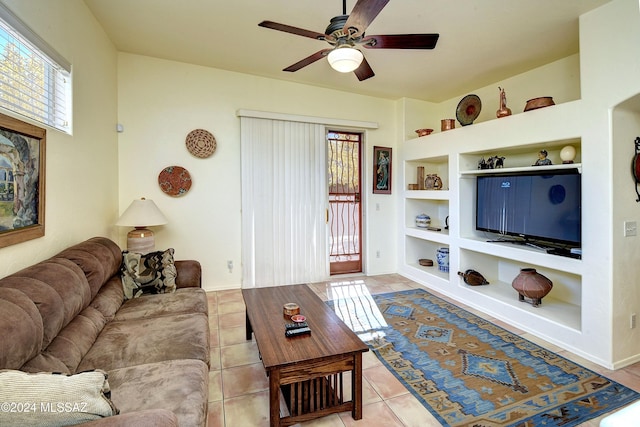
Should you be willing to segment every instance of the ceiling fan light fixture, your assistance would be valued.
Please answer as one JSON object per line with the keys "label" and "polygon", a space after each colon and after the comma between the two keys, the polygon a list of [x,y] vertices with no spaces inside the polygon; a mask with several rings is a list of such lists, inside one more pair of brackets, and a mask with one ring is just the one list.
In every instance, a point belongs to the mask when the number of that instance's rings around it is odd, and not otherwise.
{"label": "ceiling fan light fixture", "polygon": [[359,50],[347,45],[345,46],[340,46],[332,50],[327,56],[330,66],[335,70],[339,72],[346,73],[354,71],[359,67],[363,60],[364,56]]}

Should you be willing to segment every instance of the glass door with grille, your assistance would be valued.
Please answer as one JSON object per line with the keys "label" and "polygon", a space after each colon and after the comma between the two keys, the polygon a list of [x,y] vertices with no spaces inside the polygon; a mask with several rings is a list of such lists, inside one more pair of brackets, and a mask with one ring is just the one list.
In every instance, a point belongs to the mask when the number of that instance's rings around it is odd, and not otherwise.
{"label": "glass door with grille", "polygon": [[329,240],[330,274],[336,274],[355,273],[362,272],[362,260],[361,251],[362,247],[361,180],[361,152],[362,134],[358,133],[335,131],[329,131],[327,135],[328,149],[329,208],[327,218],[330,233]]}

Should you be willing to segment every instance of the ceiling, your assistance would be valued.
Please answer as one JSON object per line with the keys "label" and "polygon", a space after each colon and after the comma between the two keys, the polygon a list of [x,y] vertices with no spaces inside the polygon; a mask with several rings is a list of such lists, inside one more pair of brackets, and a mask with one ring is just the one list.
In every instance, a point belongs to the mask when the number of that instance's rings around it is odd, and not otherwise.
{"label": "ceiling", "polygon": [[[342,14],[342,0],[85,0],[86,4],[101,24],[118,51],[137,54],[367,95],[392,99],[407,97],[436,102],[450,99],[578,52],[578,16],[611,0],[404,0],[390,1],[368,28],[366,35],[417,33],[439,33],[440,37],[435,50],[362,49],[376,76],[360,83],[353,73],[342,74],[332,70],[326,60],[321,60],[293,73],[281,71],[286,67],[330,45],[325,42],[259,27],[258,22],[268,20],[322,33],[332,17]],[[347,13],[353,8],[356,0],[347,0]]]}

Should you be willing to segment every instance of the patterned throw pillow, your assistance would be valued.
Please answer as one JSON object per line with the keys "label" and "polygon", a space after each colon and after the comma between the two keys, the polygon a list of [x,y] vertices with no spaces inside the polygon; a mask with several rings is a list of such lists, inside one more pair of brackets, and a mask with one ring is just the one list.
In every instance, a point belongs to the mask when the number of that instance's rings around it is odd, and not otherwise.
{"label": "patterned throw pillow", "polygon": [[114,415],[119,413],[110,399],[110,391],[106,372],[99,370],[88,371],[72,375],[55,373],[28,373],[16,370],[0,370],[0,426],[69,426]]}
{"label": "patterned throw pillow", "polygon": [[137,298],[141,295],[146,294],[173,293],[176,289],[176,284],[175,282],[177,273],[174,262],[174,249],[170,248],[164,251],[158,251],[145,254],[123,251],[123,262],[121,268],[121,275],[124,291],[125,299]]}

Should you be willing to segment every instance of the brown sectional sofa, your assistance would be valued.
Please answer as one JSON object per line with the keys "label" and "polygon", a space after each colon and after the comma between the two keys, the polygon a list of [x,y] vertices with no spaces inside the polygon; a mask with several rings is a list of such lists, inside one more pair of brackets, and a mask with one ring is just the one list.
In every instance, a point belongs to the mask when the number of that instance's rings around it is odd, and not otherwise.
{"label": "brown sectional sofa", "polygon": [[207,297],[201,286],[201,270],[198,261],[176,261],[178,290],[169,294],[146,295],[125,301],[119,270],[122,262],[121,249],[109,239],[96,237],[68,248],[47,260],[35,264],[0,280],[0,369],[10,369],[28,372],[59,372],[71,374],[94,369],[106,370],[113,403],[121,414],[82,424],[88,426],[205,426],[207,413],[209,357],[209,331]]}

